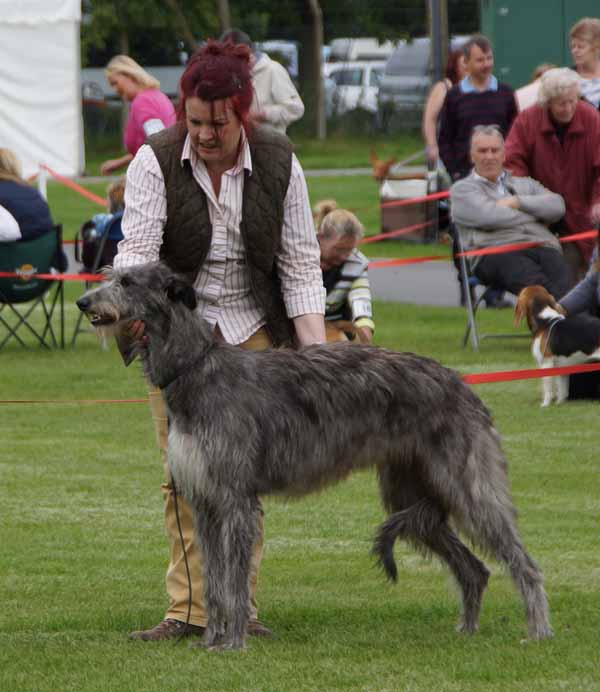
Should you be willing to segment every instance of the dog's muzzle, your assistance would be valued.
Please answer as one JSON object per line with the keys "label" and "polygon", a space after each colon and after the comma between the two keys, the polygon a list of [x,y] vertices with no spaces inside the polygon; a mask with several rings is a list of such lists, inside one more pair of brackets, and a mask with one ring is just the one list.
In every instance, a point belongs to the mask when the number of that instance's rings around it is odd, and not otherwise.
{"label": "dog's muzzle", "polygon": [[92,300],[84,295],[79,299],[76,302],[77,307],[89,318],[91,324],[95,327],[103,326],[114,323],[115,319],[112,317],[100,315],[91,311]]}

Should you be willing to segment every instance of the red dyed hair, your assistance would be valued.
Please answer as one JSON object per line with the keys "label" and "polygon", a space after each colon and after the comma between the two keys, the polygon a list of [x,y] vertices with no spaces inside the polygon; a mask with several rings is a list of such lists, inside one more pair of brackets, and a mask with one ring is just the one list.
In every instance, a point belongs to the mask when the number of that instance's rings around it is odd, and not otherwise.
{"label": "red dyed hair", "polygon": [[248,46],[227,41],[219,42],[209,39],[207,43],[194,53],[181,76],[179,87],[179,102],[177,108],[177,119],[181,121],[186,119],[185,105],[188,98],[196,97],[204,101],[212,102],[229,98],[235,113],[245,129],[248,129],[250,108],[252,103],[253,93],[250,70],[250,60],[251,52]]}
{"label": "red dyed hair", "polygon": [[463,48],[458,49],[454,50],[449,53],[448,59],[445,71],[445,75],[451,82],[453,86],[458,83],[460,79],[458,71],[458,63],[460,59],[463,55]]}

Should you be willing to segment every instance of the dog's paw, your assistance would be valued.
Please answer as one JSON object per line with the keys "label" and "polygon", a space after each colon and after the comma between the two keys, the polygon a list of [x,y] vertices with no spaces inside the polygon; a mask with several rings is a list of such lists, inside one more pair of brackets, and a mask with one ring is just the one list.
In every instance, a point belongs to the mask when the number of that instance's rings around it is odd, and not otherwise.
{"label": "dog's paw", "polygon": [[552,402],[552,399],[544,399],[541,404],[541,408],[545,408],[550,406]]}
{"label": "dog's paw", "polygon": [[479,630],[479,624],[467,623],[462,621],[457,624],[455,629],[458,633],[470,635],[476,634]]}
{"label": "dog's paw", "polygon": [[226,640],[218,643],[212,646],[208,647],[209,651],[219,652],[236,651],[240,651],[245,649],[245,645],[244,641]]}
{"label": "dog's paw", "polygon": [[536,627],[530,628],[529,633],[529,639],[535,641],[539,641],[547,639],[552,639],[554,636],[554,632],[549,624],[544,624]]}

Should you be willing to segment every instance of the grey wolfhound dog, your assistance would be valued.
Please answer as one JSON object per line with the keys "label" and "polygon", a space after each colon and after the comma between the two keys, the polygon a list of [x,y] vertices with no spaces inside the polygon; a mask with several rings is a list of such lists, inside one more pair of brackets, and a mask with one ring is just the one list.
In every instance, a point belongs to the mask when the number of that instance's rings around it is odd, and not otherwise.
{"label": "grey wolfhound dog", "polygon": [[525,549],[518,534],[507,476],[507,463],[488,410],[456,373],[427,358],[363,345],[336,344],[289,349],[250,351],[215,341],[196,309],[196,294],[191,286],[162,263],[152,263],[110,274],[107,281],[77,301],[94,326],[116,333],[133,319],[145,322],[145,337],[137,346],[147,378],[162,390],[169,417],[168,457],[173,480],[191,507],[204,563],[208,624],[201,644],[211,649],[236,649],[244,646],[249,602],[249,567],[260,508],[259,497],[270,493],[298,497],[336,483],[358,468],[377,467],[382,500],[389,515],[377,531],[373,551],[390,580],[398,579],[393,550],[396,539],[402,538],[424,553],[436,555],[446,564],[461,589],[463,615],[458,629],[470,633],[477,630],[482,597],[490,573],[459,538],[458,531],[506,565],[524,601],[530,638],[540,639],[552,636],[542,574]]}

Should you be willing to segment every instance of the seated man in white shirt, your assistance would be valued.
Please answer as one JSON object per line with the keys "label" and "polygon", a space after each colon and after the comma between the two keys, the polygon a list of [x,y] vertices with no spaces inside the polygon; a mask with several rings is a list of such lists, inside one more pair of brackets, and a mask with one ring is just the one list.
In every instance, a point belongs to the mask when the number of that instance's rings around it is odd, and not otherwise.
{"label": "seated man in white shirt", "polygon": [[455,183],[450,190],[452,219],[459,233],[464,251],[509,244],[536,243],[534,247],[508,252],[470,257],[469,262],[471,271],[487,286],[517,294],[526,286],[538,284],[544,286],[557,300],[569,289],[569,270],[557,237],[546,226],[557,221],[565,214],[565,204],[561,196],[548,190],[531,178],[513,176],[503,168],[505,158],[504,139],[499,129],[493,125],[480,125],[473,129],[470,152],[474,167],[470,175]]}
{"label": "seated man in white shirt", "polygon": [[[246,47],[209,41],[191,58],[181,78],[178,122],[172,127],[151,137],[140,149],[128,168],[121,242],[114,263],[116,269],[160,259],[195,283],[199,311],[219,339],[242,348],[259,349],[271,346],[325,343],[324,315],[325,295],[319,263],[319,247],[315,236],[304,174],[288,140],[281,134],[252,127],[249,115],[253,94],[250,69],[250,51]],[[175,494],[164,457],[167,481],[163,488],[170,558],[166,579],[169,604],[164,620],[151,629],[130,633],[132,638],[151,642],[202,633],[206,625],[201,564],[188,505]],[[270,631],[258,621],[255,593],[262,548],[262,520],[251,566],[249,635],[270,636]],[[168,420],[159,389],[149,393],[160,448],[165,457]],[[130,330],[134,338],[142,339],[144,326],[135,322]],[[183,552],[176,519],[178,507],[185,547]],[[190,595],[185,565],[187,556],[192,586]],[[189,603],[192,611],[186,626]]]}

